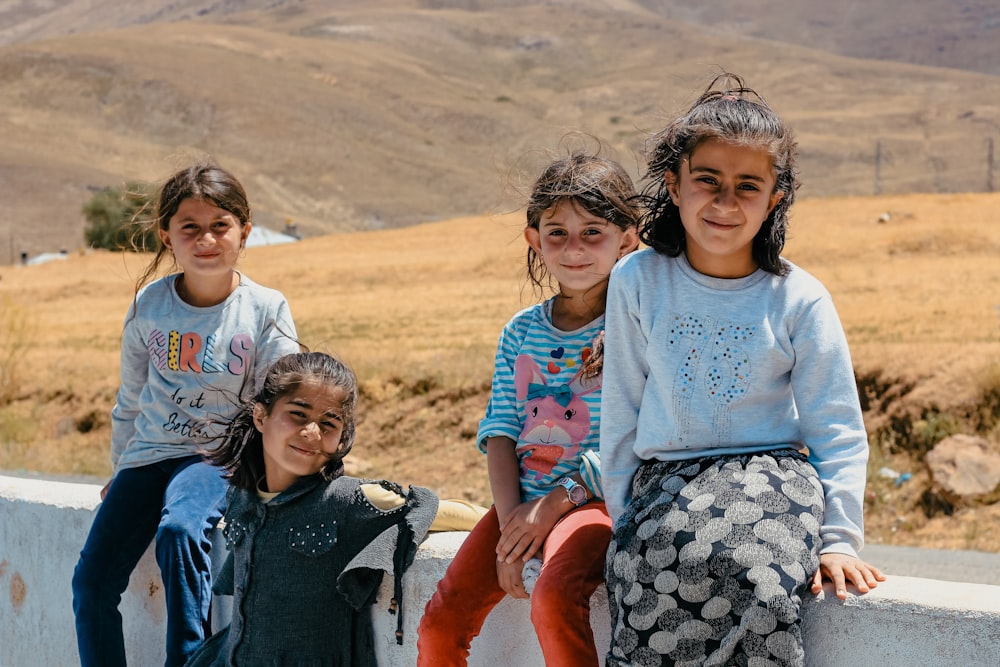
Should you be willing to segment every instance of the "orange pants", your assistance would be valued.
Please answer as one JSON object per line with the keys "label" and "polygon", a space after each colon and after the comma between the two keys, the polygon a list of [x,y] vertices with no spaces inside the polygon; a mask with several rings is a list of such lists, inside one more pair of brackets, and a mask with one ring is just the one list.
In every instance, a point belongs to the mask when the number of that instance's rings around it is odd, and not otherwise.
{"label": "orange pants", "polygon": [[[531,596],[531,617],[547,667],[596,667],[600,664],[590,623],[590,597],[599,585],[604,584],[604,560],[611,534],[611,522],[603,502],[592,501],[566,514],[555,526],[543,545],[543,565]],[[427,605],[418,629],[418,667],[466,666],[472,640],[477,636],[490,611],[507,595],[498,582],[496,570],[496,547],[500,537],[499,523],[495,508],[491,508],[467,537]]]}

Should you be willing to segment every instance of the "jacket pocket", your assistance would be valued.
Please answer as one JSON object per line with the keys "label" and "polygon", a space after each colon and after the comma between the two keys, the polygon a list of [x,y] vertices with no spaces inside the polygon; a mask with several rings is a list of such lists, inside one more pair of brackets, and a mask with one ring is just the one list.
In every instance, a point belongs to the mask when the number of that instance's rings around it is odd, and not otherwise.
{"label": "jacket pocket", "polygon": [[288,537],[288,545],[291,550],[309,557],[318,557],[329,551],[337,543],[337,524],[335,520],[325,522],[312,522],[295,526],[289,528]]}

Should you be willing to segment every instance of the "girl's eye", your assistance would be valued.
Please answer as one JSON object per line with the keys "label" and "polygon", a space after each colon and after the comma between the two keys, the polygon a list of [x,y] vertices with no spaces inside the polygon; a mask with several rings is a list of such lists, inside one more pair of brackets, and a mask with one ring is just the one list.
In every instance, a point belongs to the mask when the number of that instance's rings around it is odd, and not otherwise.
{"label": "girl's eye", "polygon": [[697,179],[698,182],[703,183],[709,185],[716,185],[717,181],[713,177],[707,176],[702,176]]}
{"label": "girl's eye", "polygon": [[760,190],[755,184],[751,183],[743,183],[738,187],[742,190],[753,192]]}

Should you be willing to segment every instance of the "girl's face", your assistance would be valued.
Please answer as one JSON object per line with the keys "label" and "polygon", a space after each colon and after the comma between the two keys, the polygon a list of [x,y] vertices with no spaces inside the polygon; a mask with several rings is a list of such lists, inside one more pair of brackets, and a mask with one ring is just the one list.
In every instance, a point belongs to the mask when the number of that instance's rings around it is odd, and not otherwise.
{"label": "girl's face", "polygon": [[758,268],[752,257],[753,239],[784,193],[774,192],[776,177],[772,160],[765,149],[735,145],[719,139],[710,139],[699,145],[687,159],[681,162],[678,176],[668,171],[665,178],[671,199],[678,206],[686,238],[686,256],[691,265],[700,273],[721,278],[736,278],[748,275]]}
{"label": "girl's face", "polygon": [[547,270],[559,283],[561,294],[568,296],[585,294],[601,283],[606,283],[612,268],[618,259],[638,246],[638,238],[635,230],[631,228],[624,230],[589,212],[573,199],[559,202],[542,213],[538,228],[529,227],[524,231],[527,242],[543,261]]}
{"label": "girl's face", "polygon": [[170,219],[166,230],[160,229],[159,234],[164,245],[172,251],[178,265],[192,278],[218,276],[232,271],[251,228],[251,223],[243,225],[235,215],[205,200],[189,198],[180,203],[175,214]]}
{"label": "girl's face", "polygon": [[282,492],[300,478],[319,473],[330,457],[338,452],[344,427],[342,406],[345,395],[343,389],[313,380],[305,380],[291,393],[276,400],[269,410],[259,403],[254,406],[254,424],[262,435],[267,491]]}

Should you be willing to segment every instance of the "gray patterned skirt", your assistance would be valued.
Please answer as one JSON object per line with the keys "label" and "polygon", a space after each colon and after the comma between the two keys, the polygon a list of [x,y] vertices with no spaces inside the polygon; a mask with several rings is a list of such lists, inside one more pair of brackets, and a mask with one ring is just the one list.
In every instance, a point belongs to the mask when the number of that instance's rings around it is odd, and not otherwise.
{"label": "gray patterned skirt", "polygon": [[800,623],[801,598],[819,565],[820,529],[824,512],[824,495],[817,474],[804,455],[789,449],[765,453],[711,457],[694,460],[644,463],[633,477],[631,502],[615,527],[605,564],[612,617],[612,639],[606,666],[650,667],[664,665],[801,665],[804,661]]}

